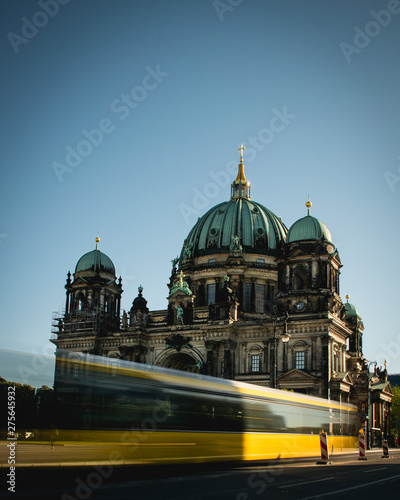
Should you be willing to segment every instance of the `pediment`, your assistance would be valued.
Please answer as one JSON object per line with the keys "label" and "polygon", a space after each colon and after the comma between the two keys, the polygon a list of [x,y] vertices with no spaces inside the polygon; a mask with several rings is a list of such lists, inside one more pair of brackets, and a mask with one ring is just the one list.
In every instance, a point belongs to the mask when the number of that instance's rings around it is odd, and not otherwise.
{"label": "pediment", "polygon": [[279,376],[278,378],[279,382],[305,381],[310,381],[315,382],[318,378],[305,372],[297,369],[293,369],[288,372]]}
{"label": "pediment", "polygon": [[394,393],[390,382],[388,381],[384,381],[386,382],[380,382],[373,384],[372,383],[371,390],[374,391],[378,391],[387,395],[394,396]]}
{"label": "pediment", "polygon": [[109,290],[117,293],[119,290],[119,288],[115,282],[115,281],[110,280],[106,285],[107,290]]}
{"label": "pediment", "polygon": [[332,255],[331,253],[331,259],[337,262],[340,266],[340,267],[342,266],[338,251],[336,249],[335,251]]}
{"label": "pediment", "polygon": [[353,382],[349,372],[340,372],[338,373],[334,373],[333,377],[332,378],[332,382],[336,382],[345,383],[351,385],[353,385]]}
{"label": "pediment", "polygon": [[287,255],[288,258],[301,257],[303,256],[308,257],[310,256],[310,252],[305,249],[304,249],[301,247],[297,247],[291,252]]}
{"label": "pediment", "polygon": [[74,288],[76,287],[83,286],[81,285],[87,286],[88,282],[87,280],[81,277],[77,277],[72,284]]}
{"label": "pediment", "polygon": [[176,290],[171,292],[168,298],[169,300],[172,299],[177,299],[185,297],[195,297],[189,289],[185,290],[180,288]]}

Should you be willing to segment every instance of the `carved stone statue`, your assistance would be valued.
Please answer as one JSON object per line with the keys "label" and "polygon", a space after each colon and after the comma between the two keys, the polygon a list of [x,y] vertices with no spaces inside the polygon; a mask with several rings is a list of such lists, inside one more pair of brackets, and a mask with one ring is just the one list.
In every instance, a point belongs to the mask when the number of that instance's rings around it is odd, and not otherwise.
{"label": "carved stone statue", "polygon": [[183,308],[179,303],[176,307],[177,317],[177,324],[183,324],[183,318],[184,312]]}
{"label": "carved stone statue", "polygon": [[192,251],[193,245],[192,243],[187,243],[185,242],[184,248],[183,255],[185,259],[189,259],[192,258],[193,254],[193,249]]}
{"label": "carved stone statue", "polygon": [[171,275],[174,276],[175,276],[177,272],[177,265],[179,261],[179,257],[175,257],[171,262],[172,264],[172,268]]}
{"label": "carved stone statue", "polygon": [[122,326],[123,328],[127,328],[128,326],[128,317],[126,312],[124,309],[122,317]]}
{"label": "carved stone statue", "polygon": [[230,252],[234,254],[241,254],[243,250],[242,246],[240,243],[240,238],[236,235],[234,236],[232,236],[231,241],[230,248]]}

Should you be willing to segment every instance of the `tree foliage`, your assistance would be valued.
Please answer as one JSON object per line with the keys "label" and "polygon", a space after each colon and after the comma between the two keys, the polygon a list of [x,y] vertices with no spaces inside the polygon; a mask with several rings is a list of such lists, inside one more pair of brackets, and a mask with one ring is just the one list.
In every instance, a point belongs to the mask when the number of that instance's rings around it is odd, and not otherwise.
{"label": "tree foliage", "polygon": [[394,396],[392,400],[391,411],[391,416],[390,418],[392,435],[399,437],[400,433],[400,386],[394,386],[393,388]]}
{"label": "tree foliage", "polygon": [[25,431],[29,429],[48,428],[54,417],[54,390],[45,385],[38,389],[26,384],[22,384],[5,380],[4,378],[0,377],[0,432],[2,437],[5,437],[6,430],[8,419],[8,403],[9,387],[15,388],[15,406],[16,428],[23,436]]}

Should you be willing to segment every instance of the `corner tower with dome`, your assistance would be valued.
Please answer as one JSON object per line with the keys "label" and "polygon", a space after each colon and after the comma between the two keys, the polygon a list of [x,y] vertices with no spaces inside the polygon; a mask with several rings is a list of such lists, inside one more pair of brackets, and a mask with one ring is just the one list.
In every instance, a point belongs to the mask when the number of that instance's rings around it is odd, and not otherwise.
{"label": "corner tower with dome", "polygon": [[[332,236],[326,225],[311,214],[311,201],[306,202],[307,213],[288,228],[280,218],[262,204],[251,199],[249,182],[244,172],[243,149],[241,145],[237,177],[232,181],[230,199],[218,204],[198,219],[181,246],[180,254],[174,259],[168,289],[166,309],[151,311],[145,298],[145,287],[140,286],[129,311],[120,311],[121,277],[117,283],[113,262],[97,248],[81,257],[76,266],[73,281],[68,273],[65,312],[57,317],[54,324],[52,341],[59,347],[154,365],[202,373],[266,386],[286,389],[341,401],[358,403],[361,412],[365,401],[363,377],[368,379],[368,366],[362,351],[363,323],[357,310],[351,304],[342,302],[340,295],[340,276],[342,265]],[[385,370],[380,372],[380,384],[376,394],[378,415],[387,415],[392,394]]]}
{"label": "corner tower with dome", "polygon": [[122,279],[116,280],[114,264],[108,256],[99,250],[100,237],[95,238],[96,245],[95,249],[84,254],[77,262],[72,281],[70,271],[67,275],[66,288],[66,302],[63,314],[54,314],[53,319],[54,331],[57,331],[57,339],[53,339],[58,348],[66,349],[77,348],[76,342],[71,342],[73,337],[79,340],[79,345],[81,350],[89,347],[92,353],[101,353],[98,348],[100,338],[104,338],[111,333],[119,330],[120,324],[122,285]]}

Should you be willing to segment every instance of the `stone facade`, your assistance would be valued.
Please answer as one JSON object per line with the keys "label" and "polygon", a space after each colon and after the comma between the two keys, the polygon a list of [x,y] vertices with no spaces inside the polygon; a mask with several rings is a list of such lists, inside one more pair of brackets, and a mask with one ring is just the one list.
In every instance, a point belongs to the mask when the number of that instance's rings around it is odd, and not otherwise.
{"label": "stone facade", "polygon": [[215,207],[197,222],[185,241],[179,258],[174,259],[169,284],[168,304],[165,310],[149,311],[141,286],[130,311],[120,314],[121,278],[117,282],[106,256],[97,249],[92,262],[89,258],[93,252],[86,254],[72,282],[69,273],[66,286],[67,296],[65,313],[55,317],[52,342],[60,349],[93,353],[111,358],[118,358],[181,370],[193,371],[265,386],[280,388],[357,404],[364,419],[369,412],[370,428],[386,430],[388,414],[392,393],[385,369],[373,380],[362,352],[363,322],[353,305],[341,301],[339,283],[342,264],[329,232],[325,225],[310,215],[311,202],[307,202],[308,213],[288,230],[274,214],[250,199],[250,184],[245,178],[241,156],[238,177],[233,183],[231,200]]}

